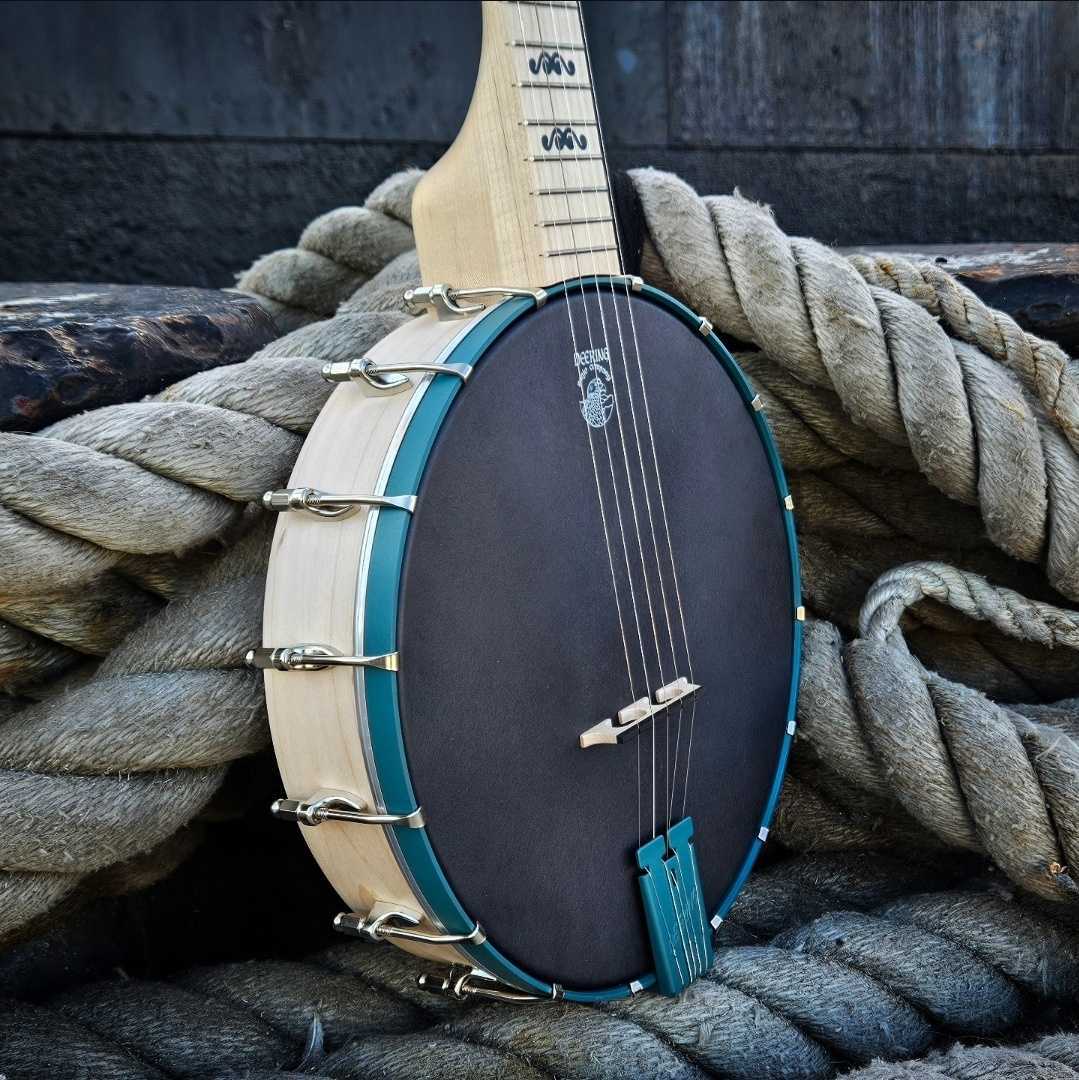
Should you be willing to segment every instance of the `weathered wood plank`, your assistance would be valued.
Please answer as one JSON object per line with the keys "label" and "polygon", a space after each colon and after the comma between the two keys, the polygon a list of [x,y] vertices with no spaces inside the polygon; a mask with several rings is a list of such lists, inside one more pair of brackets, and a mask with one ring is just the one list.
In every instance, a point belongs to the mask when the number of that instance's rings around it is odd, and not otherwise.
{"label": "weathered wood plank", "polygon": [[[294,244],[304,224],[330,208],[357,203],[383,178],[406,165],[428,166],[441,153],[439,145],[253,141],[231,142],[0,138],[0,205],[7,208],[0,229],[4,276],[13,279],[71,279],[226,286],[261,253]],[[741,192],[772,206],[784,230],[835,244],[912,244],[939,241],[1079,241],[1079,173],[1074,156],[951,154],[900,155],[793,151],[646,150],[614,146],[610,158],[615,169],[652,165],[679,173],[701,193]],[[94,177],[93,184],[57,183],[57,177]]]}
{"label": "weathered wood plank", "polygon": [[586,0],[583,7],[601,121],[608,145],[638,146],[667,144],[668,138],[667,4],[649,0]]}
{"label": "weathered wood plank", "polygon": [[1079,242],[1079,171],[1075,154],[1018,155],[971,152],[925,152],[904,154],[821,150],[658,149],[649,151],[616,148],[611,156],[615,169],[651,165],[678,173],[700,193],[729,193],[737,187],[745,196],[770,205],[784,231],[839,245],[1001,242]]}
{"label": "weathered wood plank", "polygon": [[[29,0],[14,0],[0,5],[0,38],[20,41],[0,68],[0,131],[178,136],[381,139],[448,142],[456,135],[469,102],[479,59],[480,20],[477,0],[396,0],[392,3],[205,2],[201,0],[159,0],[148,2],[59,0],[45,5]],[[586,4],[587,28],[593,43],[595,73],[609,138],[624,143],[666,142],[666,6],[649,0],[597,0]]]}
{"label": "weathered wood plank", "polygon": [[1059,150],[1079,148],[1079,13],[1075,4],[1039,0],[938,3],[933,0],[859,0],[781,3],[729,1],[670,3],[672,110],[672,142],[703,146],[774,146],[948,148]]}
{"label": "weathered wood plank", "polygon": [[393,3],[202,2],[198,0],[100,0],[96,2],[16,0],[0,5],[0,38],[20,43],[7,51],[0,69],[0,130],[185,136],[332,137],[446,141],[456,130],[468,104],[479,55],[479,5],[465,0],[399,0]]}
{"label": "weathered wood plank", "polygon": [[34,430],[64,416],[93,407],[140,398],[194,372],[243,360],[278,334],[271,319],[251,297],[202,289],[86,284],[0,283],[0,430]]}

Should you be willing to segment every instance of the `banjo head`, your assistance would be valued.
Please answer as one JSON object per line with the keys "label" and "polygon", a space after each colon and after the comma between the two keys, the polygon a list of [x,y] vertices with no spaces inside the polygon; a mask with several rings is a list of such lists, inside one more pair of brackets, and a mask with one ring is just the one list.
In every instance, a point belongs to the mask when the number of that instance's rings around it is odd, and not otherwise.
{"label": "banjo head", "polygon": [[[542,308],[520,298],[491,309],[445,358],[473,366],[468,382],[437,375],[418,388],[382,471],[385,494],[418,496],[414,512],[370,512],[360,569],[355,642],[357,654],[398,653],[400,670],[357,673],[358,725],[377,809],[403,813],[422,806],[426,828],[384,830],[430,923],[460,935],[478,922],[487,939],[459,947],[473,963],[511,985],[546,994],[555,983],[580,1000],[616,997],[650,984],[654,967],[638,884],[637,848],[689,815],[707,917],[725,915],[766,837],[793,732],[801,626],[796,548],[786,484],[766,424],[733,360],[699,318],[664,293],[576,282],[554,290]],[[582,733],[681,677],[701,688],[626,732],[619,743],[581,746]]]}

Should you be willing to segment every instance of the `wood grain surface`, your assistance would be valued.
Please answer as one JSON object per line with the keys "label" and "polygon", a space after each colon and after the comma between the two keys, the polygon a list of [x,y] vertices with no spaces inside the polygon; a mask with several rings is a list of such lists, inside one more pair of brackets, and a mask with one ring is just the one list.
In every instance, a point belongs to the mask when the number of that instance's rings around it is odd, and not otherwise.
{"label": "wood grain surface", "polygon": [[72,413],[117,402],[135,400],[197,371],[242,361],[278,334],[271,318],[252,297],[215,290],[96,284],[0,283],[0,430],[35,430]]}
{"label": "wood grain surface", "polygon": [[[391,170],[433,163],[456,134],[466,111],[480,54],[480,8],[476,0],[306,4],[287,0],[34,3],[20,0],[0,7],[0,40],[17,43],[0,64],[0,242],[6,279],[86,279],[225,285],[258,254],[293,243],[306,221],[335,206],[358,203]],[[921,0],[815,3],[584,0],[597,92],[613,169],[652,165],[678,172],[703,192],[740,191],[772,206],[785,230],[839,244],[1079,241],[1079,5],[1040,0],[940,4]]]}

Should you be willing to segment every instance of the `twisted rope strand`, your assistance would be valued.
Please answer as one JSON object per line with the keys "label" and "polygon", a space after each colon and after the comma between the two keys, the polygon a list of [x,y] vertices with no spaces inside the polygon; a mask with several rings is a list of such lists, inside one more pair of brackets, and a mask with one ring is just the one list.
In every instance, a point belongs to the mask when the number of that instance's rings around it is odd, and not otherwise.
{"label": "twisted rope strand", "polygon": [[1060,394],[1040,380],[1052,408],[1031,396],[1019,371],[1027,371],[1011,351],[1012,368],[999,363],[1000,335],[984,320],[964,322],[964,332],[977,343],[950,337],[925,307],[891,290],[868,284],[851,262],[815,242],[785,237],[767,210],[737,196],[701,199],[679,179],[648,169],[631,173],[648,223],[641,272],[684,298],[723,331],[757,346],[801,381],[834,392],[853,421],[894,445],[908,448],[928,481],[951,498],[979,508],[990,539],[1016,559],[1044,563],[1049,579],[1062,594],[1079,598],[1079,557],[1076,492],[1066,479],[1076,477],[1075,448],[1060,436],[1073,432],[1072,390]]}
{"label": "twisted rope strand", "polygon": [[[1026,906],[984,891],[896,896],[896,889],[933,874],[888,864],[886,874],[866,860],[796,859],[760,876],[732,912],[733,923],[781,925],[770,944],[722,948],[710,974],[673,1002],[646,995],[605,1006],[557,1005],[522,1010],[452,1002],[424,995],[413,987],[417,961],[393,950],[354,943],[340,945],[301,963],[257,962],[194,970],[168,982],[110,981],[67,991],[39,1007],[16,1005],[0,1014],[0,1055],[13,1075],[43,1075],[78,1048],[92,1055],[101,1076],[249,1076],[254,1069],[279,1077],[302,1066],[304,1073],[339,1077],[483,1076],[600,1078],[631,1075],[825,1078],[842,1063],[922,1054],[943,1031],[969,1035],[1012,1028],[1026,1016],[1025,993],[1043,1002],[1065,1001],[1079,989],[1079,937]],[[799,925],[784,904],[793,878],[819,898]],[[827,910],[833,893],[848,889],[847,910]],[[64,1039],[46,1036],[60,1026]]]}

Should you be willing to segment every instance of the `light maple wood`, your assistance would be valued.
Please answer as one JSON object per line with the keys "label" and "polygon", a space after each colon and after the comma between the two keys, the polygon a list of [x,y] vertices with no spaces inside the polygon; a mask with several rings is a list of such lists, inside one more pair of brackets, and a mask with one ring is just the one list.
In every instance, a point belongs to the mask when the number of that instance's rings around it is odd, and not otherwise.
{"label": "light maple wood", "polygon": [[[412,215],[423,283],[446,283],[459,287],[502,285],[536,288],[584,275],[621,273],[606,169],[591,89],[591,77],[577,4],[544,6],[485,0],[483,7],[483,40],[479,72],[473,99],[461,131],[443,158],[425,176],[414,193]],[[571,127],[586,140],[586,147],[543,148],[555,128]],[[575,72],[530,70],[546,50],[573,64]]]}
{"label": "light maple wood", "polygon": [[[262,639],[266,645],[325,644],[351,654],[354,649],[358,566],[370,511],[362,511],[336,521],[296,512],[282,514],[276,528],[269,564]],[[305,800],[322,793],[348,793],[373,806],[372,783],[365,763],[354,674],[348,668],[330,668],[320,671],[264,672],[272,738],[287,797]],[[371,493],[413,393],[380,394],[361,383],[343,384],[334,391],[304,444],[288,484],[338,493]],[[383,827],[328,821],[314,827],[298,826],[321,868],[350,911],[366,914],[388,907],[422,916],[422,908],[400,868]],[[400,362],[403,357],[426,362],[438,362],[448,344],[464,332],[472,322],[441,323],[429,316],[411,321],[381,341],[367,355],[376,362]],[[416,954],[447,963],[469,962],[456,948],[394,942]],[[425,921],[423,929],[437,930]]]}
{"label": "light maple wood", "polygon": [[[413,220],[424,282],[457,286],[545,286],[582,275],[621,273],[604,160],[590,87],[591,77],[576,3],[533,4],[495,1],[483,3],[484,42],[476,92],[460,137],[418,186],[413,201]],[[376,510],[333,520],[295,512],[283,514],[277,524],[268,572],[263,632],[265,645],[323,644],[351,654],[356,647],[357,593],[362,550]],[[378,810],[365,756],[356,678],[347,667],[311,672],[264,672],[272,737],[287,797],[306,801],[323,794],[344,793]],[[336,388],[306,439],[288,485],[338,493],[376,493],[379,475],[407,418],[413,393],[381,394],[360,381]],[[322,869],[349,909],[369,916],[390,909],[408,912],[434,932],[383,827],[326,821],[315,827],[298,826]],[[367,353],[373,362],[439,362],[473,323],[468,320],[438,322],[430,314],[401,327]],[[446,963],[470,963],[456,947],[393,941],[408,952]],[[560,127],[583,133],[587,146],[570,145],[553,154],[542,143]],[[545,52],[562,56],[561,72],[530,69]]]}

